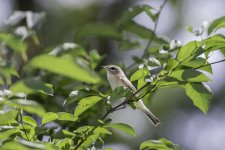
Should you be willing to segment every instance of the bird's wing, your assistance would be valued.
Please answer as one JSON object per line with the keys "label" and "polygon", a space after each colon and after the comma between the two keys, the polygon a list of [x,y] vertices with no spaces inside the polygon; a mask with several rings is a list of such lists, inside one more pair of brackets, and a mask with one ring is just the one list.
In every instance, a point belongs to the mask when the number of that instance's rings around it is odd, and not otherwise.
{"label": "bird's wing", "polygon": [[135,87],[133,85],[128,79],[127,77],[122,77],[121,80],[125,86],[126,87],[128,88],[134,93],[137,91]]}

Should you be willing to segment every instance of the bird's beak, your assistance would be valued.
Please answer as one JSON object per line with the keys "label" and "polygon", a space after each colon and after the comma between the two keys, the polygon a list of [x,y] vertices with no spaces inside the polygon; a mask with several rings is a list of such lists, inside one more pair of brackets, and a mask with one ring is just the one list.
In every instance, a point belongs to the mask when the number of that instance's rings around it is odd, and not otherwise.
{"label": "bird's beak", "polygon": [[102,68],[107,69],[109,67],[107,66],[101,66]]}

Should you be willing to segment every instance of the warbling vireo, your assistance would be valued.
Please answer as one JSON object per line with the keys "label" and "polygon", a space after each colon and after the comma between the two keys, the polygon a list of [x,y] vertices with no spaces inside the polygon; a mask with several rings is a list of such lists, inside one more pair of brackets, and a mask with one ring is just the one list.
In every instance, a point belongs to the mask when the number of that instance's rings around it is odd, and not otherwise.
{"label": "warbling vireo", "polygon": [[[126,76],[120,67],[113,65],[109,65],[107,66],[103,66],[107,71],[107,78],[112,89],[113,91],[116,87],[123,86],[131,90],[134,93],[138,91],[136,89]],[[146,107],[141,99],[136,102],[136,108],[140,110],[146,114],[146,115],[152,123],[152,124],[156,126],[160,124],[160,123],[159,119],[152,114],[150,110]]]}

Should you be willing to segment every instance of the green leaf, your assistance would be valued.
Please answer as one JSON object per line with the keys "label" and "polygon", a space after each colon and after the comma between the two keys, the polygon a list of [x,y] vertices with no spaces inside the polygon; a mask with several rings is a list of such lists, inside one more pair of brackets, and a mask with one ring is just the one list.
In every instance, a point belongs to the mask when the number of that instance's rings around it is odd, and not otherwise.
{"label": "green leaf", "polygon": [[111,135],[112,133],[110,131],[103,127],[98,127],[94,130],[94,134],[107,134]]}
{"label": "green leaf", "polygon": [[35,127],[36,125],[37,127],[37,122],[35,121],[36,120],[29,116],[23,116],[23,122],[31,125]]}
{"label": "green leaf", "polygon": [[[211,65],[207,65],[208,64],[209,64],[205,58],[202,58],[200,57],[194,60],[189,61],[182,64],[184,66],[194,68],[202,67],[201,68],[198,69],[206,71],[212,74],[212,70]],[[207,66],[201,67],[201,66],[202,66],[205,65]]]}
{"label": "green leaf", "polygon": [[119,44],[120,50],[130,50],[134,48],[140,47],[140,43],[137,41],[133,41],[129,39],[125,39],[121,41],[120,42]]}
{"label": "green leaf", "polygon": [[65,100],[64,105],[66,104],[70,104],[74,102],[78,101],[85,97],[92,96],[98,96],[99,94],[99,93],[91,89],[86,90],[88,89],[79,89],[81,90],[77,90],[77,95],[74,95],[69,97]]}
{"label": "green leaf", "polygon": [[149,75],[149,71],[145,68],[137,70],[135,73],[134,72],[130,79],[130,81],[135,81],[145,77],[145,76]]}
{"label": "green leaf", "polygon": [[177,60],[180,62],[187,61],[193,57],[194,56],[198,56],[198,55],[200,52],[202,44],[202,42],[198,41],[192,41],[188,43],[182,46],[182,47],[179,51],[176,57],[176,61]]}
{"label": "green leaf", "polygon": [[16,51],[16,52],[23,53],[26,51],[27,47],[27,45],[18,38],[15,37],[10,34],[6,33],[0,32],[0,41],[5,42],[7,46],[8,46],[12,49]]}
{"label": "green leaf", "polygon": [[129,24],[131,20],[132,22],[133,18],[143,12],[147,12],[146,13],[149,17],[153,19],[153,21],[155,20],[155,16],[153,15],[151,11],[153,8],[151,6],[147,5],[138,5],[140,6],[135,6],[128,9],[129,10],[125,12],[119,20],[118,22],[119,26],[123,26]]}
{"label": "green leaf", "polygon": [[124,86],[118,86],[120,87],[116,87],[113,91],[111,95],[110,100],[113,100],[128,96],[132,95],[132,91],[130,89],[126,88],[122,87]]}
{"label": "green leaf", "polygon": [[221,17],[215,20],[209,25],[208,30],[208,34],[211,34],[214,30],[214,32],[221,28],[225,27],[225,16]]}
{"label": "green leaf", "polygon": [[42,117],[45,112],[45,109],[40,104],[36,102],[31,100],[18,99],[14,99],[10,101],[13,103],[9,103],[6,105],[8,105],[15,108],[20,109],[22,109],[27,112],[38,115],[40,117]]}
{"label": "green leaf", "polygon": [[187,96],[193,101],[194,105],[198,107],[199,109],[205,113],[207,113],[207,112],[209,108],[210,102],[212,98],[212,93],[209,87],[203,83],[187,83],[184,87],[186,91]]}
{"label": "green leaf", "polygon": [[77,116],[77,117],[91,107],[102,99],[101,97],[97,96],[91,96],[84,98],[80,100],[77,107],[75,108],[74,115]]}
{"label": "green leaf", "polygon": [[150,140],[143,142],[140,146],[140,150],[181,150],[181,148],[176,144],[175,144],[168,140],[163,138],[164,139],[154,140]]}
{"label": "green leaf", "polygon": [[135,131],[132,127],[126,124],[122,123],[113,123],[111,124],[105,125],[105,127],[108,127],[120,130],[130,135],[135,136],[136,136],[136,132]]}
{"label": "green leaf", "polygon": [[116,28],[116,27],[110,24],[96,23],[85,24],[82,28],[80,28],[76,34],[76,38],[80,39],[81,38],[89,36],[96,36],[107,37],[111,37],[117,40],[121,40],[122,39],[122,35]]}
{"label": "green leaf", "polygon": [[72,56],[68,55],[64,55],[60,57],[57,57],[49,55],[40,55],[31,60],[31,63],[30,61],[31,66],[36,68],[43,69],[61,75],[77,80],[90,83],[96,83],[100,81],[100,79],[96,74],[91,71],[90,71],[87,69],[83,68],[76,63],[74,58]]}
{"label": "green leaf", "polygon": [[76,121],[78,118],[72,114],[64,112],[58,112],[57,115],[58,115],[58,119],[56,120],[70,121]]}
{"label": "green leaf", "polygon": [[4,140],[11,136],[12,135],[20,132],[18,129],[13,127],[8,129],[2,129],[0,126],[0,140]]}
{"label": "green leaf", "polygon": [[13,123],[17,122],[15,120],[18,113],[18,111],[16,110],[9,110],[11,111],[6,111],[8,112],[2,111],[0,114],[0,125]]}
{"label": "green leaf", "polygon": [[10,90],[14,92],[23,92],[27,94],[29,94],[33,93],[38,92],[49,95],[53,95],[53,89],[51,84],[44,83],[40,80],[38,80],[30,78],[25,78],[27,79],[23,79],[18,81],[12,85],[11,84]]}
{"label": "green leaf", "polygon": [[205,40],[205,46],[204,50],[205,48],[205,53],[207,53],[217,50],[224,49],[225,47],[225,37],[223,35],[217,34],[219,35],[215,35]]}
{"label": "green leaf", "polygon": [[[153,35],[154,37],[154,35],[153,31],[141,25],[136,23],[137,22],[131,21],[125,28],[124,26],[124,30],[127,31],[137,34],[138,36],[144,39],[150,40],[148,39],[151,38]],[[154,39],[155,42],[164,44],[168,43],[168,41],[162,38],[155,36]]]}
{"label": "green leaf", "polygon": [[46,124],[47,123],[58,119],[59,118],[58,114],[51,112],[49,112],[45,114],[42,119],[42,124]]}
{"label": "green leaf", "polygon": [[207,77],[207,76],[200,72],[195,70],[190,69],[186,69],[184,70],[176,70],[172,72],[169,76],[170,77],[172,77],[180,81],[189,82],[207,82],[211,80]]}
{"label": "green leaf", "polygon": [[54,139],[60,139],[69,138],[73,138],[77,135],[69,131],[65,130],[61,130],[54,135]]}

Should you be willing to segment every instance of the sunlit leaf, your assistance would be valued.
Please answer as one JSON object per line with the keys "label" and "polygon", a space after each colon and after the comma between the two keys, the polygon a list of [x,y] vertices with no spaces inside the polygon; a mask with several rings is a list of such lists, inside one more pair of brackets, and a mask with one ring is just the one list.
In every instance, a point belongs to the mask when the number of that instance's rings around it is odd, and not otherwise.
{"label": "sunlit leaf", "polygon": [[57,120],[68,121],[76,121],[78,118],[72,114],[64,112],[59,112],[57,113],[58,117]]}
{"label": "sunlit leaf", "polygon": [[187,96],[193,101],[194,105],[198,107],[199,109],[205,113],[207,113],[207,112],[209,108],[210,102],[212,98],[212,93],[209,87],[203,83],[187,83],[184,87],[186,91]]}
{"label": "sunlit leaf", "polygon": [[210,52],[217,50],[222,50],[220,49],[224,50],[225,46],[225,36],[224,36],[220,34],[216,35],[215,35],[205,40],[205,52],[209,53]]}
{"label": "sunlit leaf", "polygon": [[75,108],[74,115],[77,116],[77,117],[91,107],[102,99],[101,97],[97,96],[91,96],[84,98],[80,100],[77,107]]}
{"label": "sunlit leaf", "polygon": [[7,112],[3,111],[1,112],[0,115],[0,125],[5,124],[15,123],[16,121],[15,120],[18,113],[18,111],[16,110],[12,110],[8,111],[5,111]]}
{"label": "sunlit leaf", "polygon": [[225,16],[223,16],[215,20],[209,25],[208,30],[208,34],[211,34],[214,30],[214,32],[221,28],[225,27]]}
{"label": "sunlit leaf", "polygon": [[202,42],[198,41],[192,41],[188,43],[182,46],[182,47],[178,52],[177,57],[176,55],[176,60],[178,60],[180,62],[187,61],[194,56],[200,54],[199,50],[200,51],[201,50]]}
{"label": "sunlit leaf", "polygon": [[149,71],[145,68],[137,70],[135,73],[134,72],[130,79],[130,81],[135,81],[145,77],[147,75],[149,75]]}
{"label": "sunlit leaf", "polygon": [[113,124],[108,124],[104,127],[108,127],[112,128],[122,131],[130,135],[135,136],[136,136],[136,133],[134,129],[130,126],[126,124],[122,123],[111,123]]}
{"label": "sunlit leaf", "polygon": [[53,89],[51,84],[44,83],[40,80],[29,78],[25,79],[23,79],[18,81],[12,85],[11,84],[10,90],[14,92],[23,92],[27,94],[38,92],[49,95],[53,95]]}
{"label": "sunlit leaf", "polygon": [[45,114],[45,108],[44,110],[43,106],[36,102],[31,100],[17,99],[13,100],[12,99],[13,105],[13,106],[17,108],[22,109],[27,112],[38,115],[40,117],[44,116],[42,115]]}
{"label": "sunlit leaf", "polygon": [[59,118],[57,117],[59,117],[57,113],[49,112],[45,114],[42,119],[42,124],[46,124],[47,123],[55,120]]}
{"label": "sunlit leaf", "polygon": [[8,138],[8,137],[12,135],[20,132],[17,128],[5,129],[1,129],[0,127],[0,140],[4,140]]}
{"label": "sunlit leaf", "polygon": [[87,69],[83,68],[76,63],[72,56],[68,55],[64,55],[60,57],[53,56],[49,55],[40,55],[31,60],[31,66],[37,68],[44,69],[51,72],[68,77],[69,77],[76,80],[92,83],[96,83],[100,81],[100,79],[96,74],[91,71]]}
{"label": "sunlit leaf", "polygon": [[107,134],[111,135],[112,133],[110,131],[103,127],[98,127],[94,130],[94,134]]}
{"label": "sunlit leaf", "polygon": [[181,148],[176,144],[175,144],[168,140],[163,138],[164,139],[154,140],[150,140],[143,142],[140,146],[140,150],[181,150]]}
{"label": "sunlit leaf", "polygon": [[37,123],[34,118],[33,118],[29,116],[23,116],[23,122],[31,125],[35,127],[36,125],[37,127]]}
{"label": "sunlit leaf", "polygon": [[[195,68],[200,68],[198,69],[206,71],[212,74],[212,69],[211,65],[206,65],[209,64],[205,58],[202,58],[200,57],[195,60],[192,60],[187,62],[181,65],[188,67]],[[201,67],[202,66],[204,67]]]}
{"label": "sunlit leaf", "polygon": [[78,101],[85,97],[92,96],[98,96],[99,94],[99,93],[91,89],[79,89],[81,90],[77,90],[77,94],[75,95],[73,95],[69,97],[65,100],[64,105],[66,104],[70,104],[74,102]]}
{"label": "sunlit leaf", "polygon": [[183,70],[176,70],[172,72],[169,76],[174,78],[180,81],[196,82],[207,82],[211,80],[207,77],[207,76],[200,72],[195,70],[190,69],[187,69]]}

